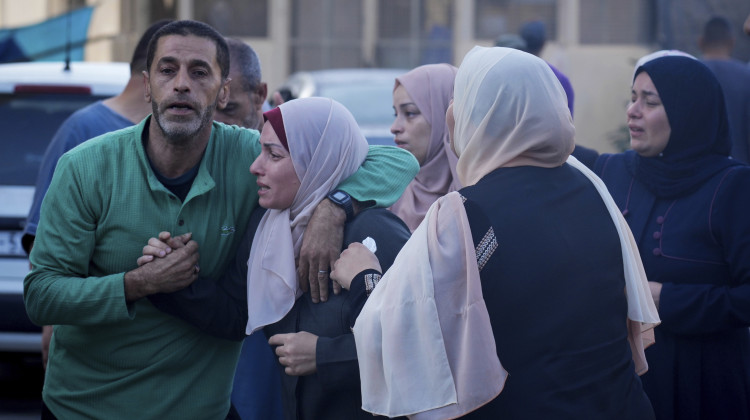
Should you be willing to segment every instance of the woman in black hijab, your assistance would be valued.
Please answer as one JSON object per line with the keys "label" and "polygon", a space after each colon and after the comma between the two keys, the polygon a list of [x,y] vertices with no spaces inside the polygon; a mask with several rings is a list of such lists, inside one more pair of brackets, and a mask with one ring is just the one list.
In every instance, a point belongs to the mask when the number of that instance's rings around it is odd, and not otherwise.
{"label": "woman in black hijab", "polygon": [[729,158],[731,145],[722,90],[712,72],[696,59],[682,56],[665,56],[646,62],[636,69],[627,117],[632,151],[614,155],[603,155],[598,159],[595,170],[605,183],[629,224],[637,243],[662,324],[655,329],[656,343],[645,351],[650,370],[641,378],[658,419],[750,419],[750,223],[750,168]]}

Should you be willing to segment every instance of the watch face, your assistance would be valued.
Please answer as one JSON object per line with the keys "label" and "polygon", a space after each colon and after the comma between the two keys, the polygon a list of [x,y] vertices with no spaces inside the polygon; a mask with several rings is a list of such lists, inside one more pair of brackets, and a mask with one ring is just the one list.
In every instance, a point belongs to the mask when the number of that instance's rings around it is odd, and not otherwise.
{"label": "watch face", "polygon": [[347,197],[348,196],[344,193],[340,191],[337,191],[332,194],[332,195],[335,200],[339,202],[340,202],[344,201]]}

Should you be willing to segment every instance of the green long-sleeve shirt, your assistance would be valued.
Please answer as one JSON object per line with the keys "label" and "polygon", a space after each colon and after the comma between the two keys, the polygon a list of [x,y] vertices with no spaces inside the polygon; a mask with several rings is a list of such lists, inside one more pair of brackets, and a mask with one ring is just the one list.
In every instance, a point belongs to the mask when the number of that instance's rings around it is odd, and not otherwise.
{"label": "green long-sleeve shirt", "polygon": [[[145,299],[129,304],[125,303],[123,273],[133,270],[147,240],[163,230],[178,235],[189,231],[200,245],[201,276],[219,279],[244,234],[248,218],[257,204],[257,185],[248,168],[261,151],[258,132],[215,123],[197,175],[183,203],[158,181],[150,166],[141,139],[149,118],[138,125],[100,136],[66,153],[60,160],[42,206],[41,218],[31,259],[34,268],[24,281],[26,310],[33,321],[41,325],[55,325],[43,395],[45,403],[58,418],[184,418],[223,419],[228,412],[233,374],[242,343],[214,338],[173,317],[160,312]],[[419,169],[414,157],[398,148],[372,148],[362,169],[340,186],[359,201],[374,200],[381,206],[392,205]]]}

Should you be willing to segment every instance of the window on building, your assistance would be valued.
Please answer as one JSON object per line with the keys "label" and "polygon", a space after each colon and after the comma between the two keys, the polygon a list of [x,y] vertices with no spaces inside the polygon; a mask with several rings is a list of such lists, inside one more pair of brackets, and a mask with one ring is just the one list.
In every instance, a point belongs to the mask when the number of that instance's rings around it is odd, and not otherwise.
{"label": "window on building", "polygon": [[[148,16],[152,23],[164,19],[176,19],[177,14],[176,7],[176,1],[163,1],[152,1],[148,2]],[[128,23],[130,23],[134,28],[138,28],[138,22],[142,16],[138,15],[140,11],[136,2],[126,2],[121,4],[123,11],[123,16],[129,17]],[[128,24],[124,23],[124,27]]]}
{"label": "window on building", "polygon": [[292,12],[291,67],[293,71],[362,66],[362,0],[293,0],[292,5]]}
{"label": "window on building", "polygon": [[212,26],[225,36],[234,37],[268,37],[268,0],[193,0],[194,8],[194,19],[205,22]]}
{"label": "window on building", "polygon": [[452,2],[448,0],[379,0],[378,5],[378,36],[376,57],[377,65],[381,67],[411,68],[424,64],[447,62],[452,63]]}
{"label": "window on building", "polygon": [[518,34],[522,25],[530,21],[542,21],[545,25],[547,41],[557,39],[557,25],[556,21],[557,13],[556,0],[475,0],[475,39],[496,40],[500,35],[509,34]]}
{"label": "window on building", "polygon": [[656,2],[652,0],[623,1],[619,0],[580,0],[580,44],[647,44],[653,42],[655,38],[655,32]]}

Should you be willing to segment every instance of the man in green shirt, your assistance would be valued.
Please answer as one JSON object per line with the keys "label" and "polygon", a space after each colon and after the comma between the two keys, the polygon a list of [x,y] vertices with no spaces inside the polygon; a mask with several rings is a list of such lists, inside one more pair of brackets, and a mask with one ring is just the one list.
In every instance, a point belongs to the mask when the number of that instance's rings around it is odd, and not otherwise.
{"label": "man in green shirt", "polygon": [[[233,373],[242,343],[216,338],[156,309],[145,296],[183,289],[200,276],[217,279],[232,258],[257,201],[257,185],[248,168],[260,152],[258,131],[212,122],[215,108],[225,105],[229,91],[229,57],[223,37],[207,25],[192,21],[178,21],[161,28],[151,40],[144,79],[146,97],[152,104],[153,114],[136,126],[109,133],[82,144],[61,157],[42,208],[35,246],[30,257],[34,268],[25,279],[25,302],[30,317],[36,324],[55,325],[43,394],[44,405],[58,418],[181,418],[224,419],[228,413]],[[385,206],[393,202],[419,169],[410,154],[387,148],[371,150],[368,160],[357,174],[339,187],[357,199]],[[146,241],[161,230],[179,234],[192,232],[193,241],[168,255],[136,269],[136,262]],[[311,267],[329,258],[327,249],[340,247],[340,243],[314,247],[321,251],[306,264]],[[370,160],[380,154],[376,173]]]}

